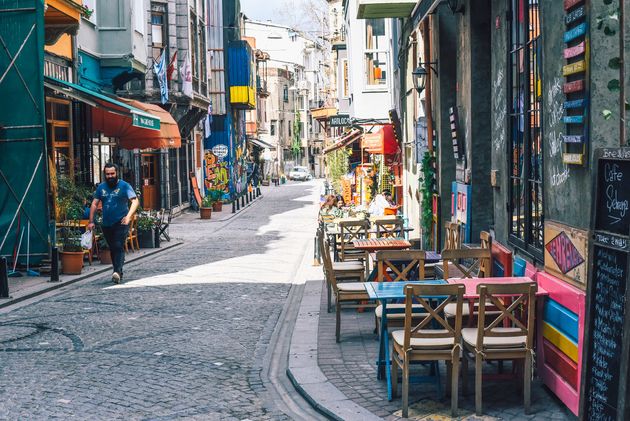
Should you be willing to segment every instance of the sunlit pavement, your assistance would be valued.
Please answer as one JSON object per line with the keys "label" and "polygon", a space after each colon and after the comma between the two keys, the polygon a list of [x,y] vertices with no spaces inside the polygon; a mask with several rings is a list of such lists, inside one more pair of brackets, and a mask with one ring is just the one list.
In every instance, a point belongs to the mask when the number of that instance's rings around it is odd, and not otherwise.
{"label": "sunlit pavement", "polygon": [[175,219],[170,229],[173,236],[184,240],[185,245],[125,267],[125,284],[113,285],[108,277],[77,284],[58,294],[0,315],[0,419],[179,419],[212,419],[231,420],[288,419],[273,403],[266,400],[260,373],[269,341],[306,248],[313,239],[318,189],[314,181],[267,188],[264,198],[234,218],[222,222],[200,221],[194,213]]}

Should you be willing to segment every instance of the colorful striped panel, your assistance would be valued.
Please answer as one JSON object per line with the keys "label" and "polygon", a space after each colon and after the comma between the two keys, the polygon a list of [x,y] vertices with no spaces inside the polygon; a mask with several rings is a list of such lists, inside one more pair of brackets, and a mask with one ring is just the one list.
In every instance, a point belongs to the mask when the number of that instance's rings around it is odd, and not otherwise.
{"label": "colorful striped panel", "polygon": [[576,343],[572,341],[566,336],[561,333],[555,328],[549,324],[543,321],[543,326],[542,333],[544,338],[545,338],[559,349],[572,360],[577,363],[578,361],[578,347]]}
{"label": "colorful striped panel", "polygon": [[548,366],[568,383],[573,389],[577,390],[578,378],[578,369],[577,364],[569,359],[566,355],[547,340],[543,340],[544,354],[545,361],[543,362]]}
{"label": "colorful striped panel", "polygon": [[550,324],[575,343],[578,343],[578,316],[562,305],[552,299],[547,298],[545,302],[544,311],[544,321]]}
{"label": "colorful striped panel", "polygon": [[513,264],[513,276],[525,276],[526,263],[527,263],[525,260],[519,257],[514,257]]}

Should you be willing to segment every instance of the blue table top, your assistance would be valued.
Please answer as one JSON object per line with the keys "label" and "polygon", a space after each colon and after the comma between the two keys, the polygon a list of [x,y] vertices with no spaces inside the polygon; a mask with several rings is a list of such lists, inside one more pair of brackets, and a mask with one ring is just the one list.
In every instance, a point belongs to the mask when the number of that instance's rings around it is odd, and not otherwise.
{"label": "blue table top", "polygon": [[382,300],[399,299],[405,297],[405,292],[404,290],[406,285],[441,284],[447,284],[446,280],[438,280],[410,281],[388,282],[366,282],[365,285],[370,299],[375,300]]}

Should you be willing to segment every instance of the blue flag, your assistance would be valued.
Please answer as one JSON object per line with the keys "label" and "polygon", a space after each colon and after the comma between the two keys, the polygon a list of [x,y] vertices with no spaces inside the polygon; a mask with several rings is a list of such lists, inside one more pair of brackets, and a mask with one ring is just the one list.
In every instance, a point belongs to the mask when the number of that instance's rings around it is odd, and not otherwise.
{"label": "blue flag", "polygon": [[154,63],[153,68],[154,72],[156,75],[159,83],[161,96],[161,101],[164,105],[168,100],[168,83],[167,79],[166,50],[163,51],[159,59]]}

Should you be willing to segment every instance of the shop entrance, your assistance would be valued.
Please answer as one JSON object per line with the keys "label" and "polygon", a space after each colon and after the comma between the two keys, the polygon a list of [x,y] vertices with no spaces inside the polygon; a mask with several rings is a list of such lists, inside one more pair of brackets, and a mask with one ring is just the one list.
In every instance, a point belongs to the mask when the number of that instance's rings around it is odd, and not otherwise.
{"label": "shop entrance", "polygon": [[159,209],[160,205],[159,194],[158,160],[159,156],[154,154],[141,154],[141,173],[142,195],[142,204],[144,209]]}

